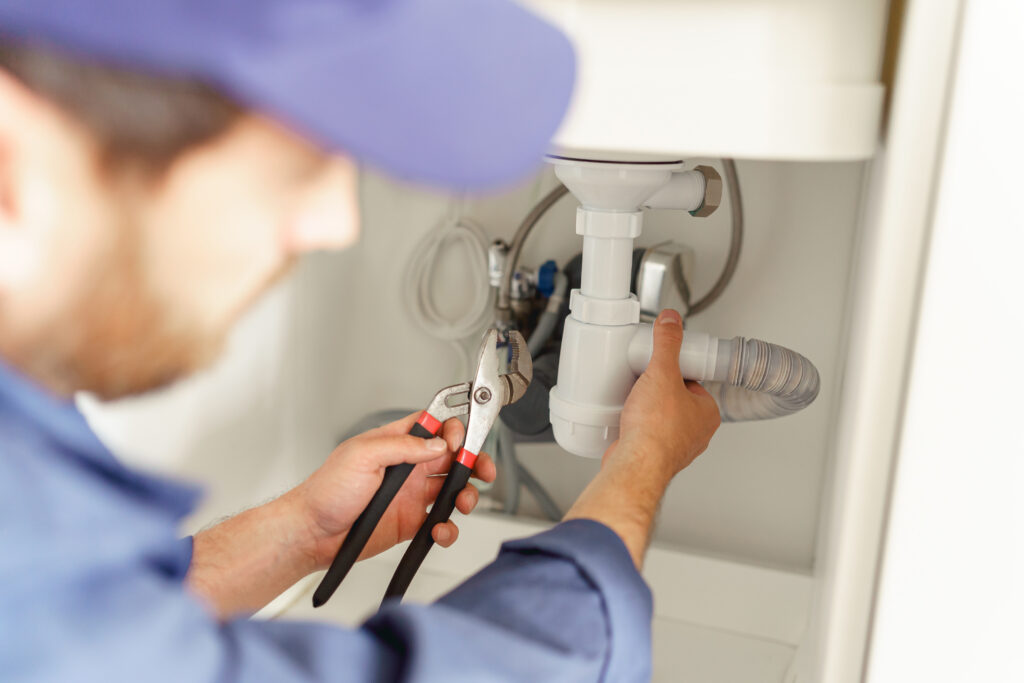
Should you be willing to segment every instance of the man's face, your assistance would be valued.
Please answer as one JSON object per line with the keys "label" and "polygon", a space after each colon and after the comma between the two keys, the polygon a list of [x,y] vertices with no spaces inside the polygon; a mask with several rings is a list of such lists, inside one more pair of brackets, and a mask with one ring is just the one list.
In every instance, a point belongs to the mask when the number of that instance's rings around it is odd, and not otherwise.
{"label": "man's face", "polygon": [[101,167],[99,150],[83,128],[0,72],[0,355],[59,393],[88,390],[110,399],[163,385],[207,363],[216,353],[236,317],[304,250],[346,247],[358,238],[358,222],[354,164],[345,159],[329,158],[277,124],[256,115],[245,115],[222,136],[184,153],[159,175],[123,167],[110,171]]}

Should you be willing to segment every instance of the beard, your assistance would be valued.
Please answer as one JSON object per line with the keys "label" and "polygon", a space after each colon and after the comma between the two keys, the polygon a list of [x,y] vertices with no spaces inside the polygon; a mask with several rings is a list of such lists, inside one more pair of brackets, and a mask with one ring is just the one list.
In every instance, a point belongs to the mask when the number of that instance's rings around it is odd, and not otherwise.
{"label": "beard", "polygon": [[31,338],[3,353],[18,367],[58,394],[70,395],[77,391],[89,391],[105,401],[140,393],[167,385],[210,363],[222,348],[229,324],[218,330],[203,330],[190,322],[187,315],[177,314],[157,296],[144,274],[139,230],[125,223],[107,253],[96,259],[84,282],[56,320],[44,326]]}
{"label": "beard", "polygon": [[[264,291],[290,271],[297,259],[287,258],[212,328],[199,323],[200,317],[180,303],[176,306],[158,294],[145,269],[143,234],[137,213],[127,208],[106,251],[94,258],[79,287],[58,315],[20,339],[5,329],[3,303],[0,298],[0,355],[53,392],[67,397],[80,390],[92,393],[103,400],[116,399],[164,387],[211,364],[218,357],[235,322]],[[187,274],[187,264],[183,264],[182,272]]]}

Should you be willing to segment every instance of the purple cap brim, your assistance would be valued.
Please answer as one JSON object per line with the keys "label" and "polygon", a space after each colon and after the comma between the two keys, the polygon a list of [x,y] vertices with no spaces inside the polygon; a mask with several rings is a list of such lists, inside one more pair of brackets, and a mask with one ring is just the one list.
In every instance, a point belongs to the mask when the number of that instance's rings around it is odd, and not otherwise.
{"label": "purple cap brim", "polygon": [[569,103],[576,63],[570,43],[558,30],[509,0],[120,0],[5,0],[0,3],[0,34],[38,42],[129,67],[208,80],[250,107],[272,115],[328,150],[342,151],[376,169],[409,180],[452,189],[487,189],[509,184],[538,168]]}

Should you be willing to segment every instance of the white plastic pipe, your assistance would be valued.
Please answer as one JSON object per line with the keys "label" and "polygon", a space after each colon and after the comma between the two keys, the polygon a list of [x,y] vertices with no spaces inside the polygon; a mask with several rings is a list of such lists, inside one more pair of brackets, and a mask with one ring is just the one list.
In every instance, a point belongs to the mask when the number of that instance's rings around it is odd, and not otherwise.
{"label": "white plastic pipe", "polygon": [[564,328],[557,383],[549,395],[550,419],[556,441],[569,452],[586,457],[600,457],[619,434],[619,419],[625,399],[636,380],[636,376],[626,360],[628,347],[635,332],[635,325],[604,325],[584,323],[569,315]]}
{"label": "white plastic pipe", "polygon": [[625,299],[629,297],[632,265],[633,238],[617,239],[610,239],[594,237],[584,237],[582,264],[582,278],[581,291],[583,295],[604,299]]}
{"label": "white plastic pipe", "polygon": [[[630,298],[633,240],[641,233],[642,211],[608,211],[580,207],[577,211],[576,230],[583,238],[582,277],[581,295],[588,297],[613,300]],[[636,322],[632,319],[622,319],[621,324]]]}
{"label": "white plastic pipe", "polygon": [[703,203],[706,189],[706,178],[700,171],[690,170],[673,173],[667,183],[650,196],[644,203],[646,207],[658,209],[680,209],[690,211],[698,210]]}
{"label": "white plastic pipe", "polygon": [[[684,378],[699,381],[725,381],[727,377],[727,366],[723,365],[723,369],[716,373],[718,363],[719,339],[705,333],[687,330],[684,335],[679,355],[680,370]],[[638,326],[627,350],[628,363],[636,376],[640,375],[646,368],[651,358],[653,347],[653,326],[645,323]]]}

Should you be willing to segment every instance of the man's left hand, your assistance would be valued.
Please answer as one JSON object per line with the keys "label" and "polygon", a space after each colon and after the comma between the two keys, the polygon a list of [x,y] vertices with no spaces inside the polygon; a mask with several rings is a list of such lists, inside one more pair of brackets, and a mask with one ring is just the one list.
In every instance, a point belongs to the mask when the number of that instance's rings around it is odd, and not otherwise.
{"label": "man's left hand", "polygon": [[[404,462],[414,463],[415,467],[381,519],[359,559],[365,559],[413,537],[425,519],[427,507],[434,502],[464,435],[464,428],[457,419],[450,419],[443,426],[438,438],[426,440],[407,434],[418,417],[418,413],[345,441],[334,450],[323,465],[302,484],[288,494],[307,518],[314,550],[314,562],[319,569],[329,565],[349,529],[367,505],[381,483],[386,467]],[[453,521],[435,525],[432,534],[435,542],[444,547],[450,546],[458,537],[458,527]],[[464,514],[469,514],[479,501],[479,491],[470,483],[457,497],[456,508]],[[482,453],[474,467],[474,477],[485,482],[492,482],[496,475],[495,465],[488,455]]]}
{"label": "man's left hand", "polygon": [[[328,567],[348,531],[378,489],[387,466],[406,462],[416,465],[379,522],[360,558],[370,557],[412,537],[426,518],[426,508],[434,502],[453,459],[452,454],[461,444],[465,428],[455,418],[442,427],[442,438],[426,440],[408,434],[419,413],[353,438],[339,445],[316,472],[300,485],[267,504],[246,511],[195,535],[188,583],[220,618],[255,611],[306,574]],[[446,547],[455,542],[459,530],[453,521],[436,525],[431,532],[436,543]],[[469,514],[480,498],[474,485],[467,485],[457,498],[457,510]],[[474,469],[476,478],[489,483],[497,476],[493,461],[485,454],[481,454]]]}

